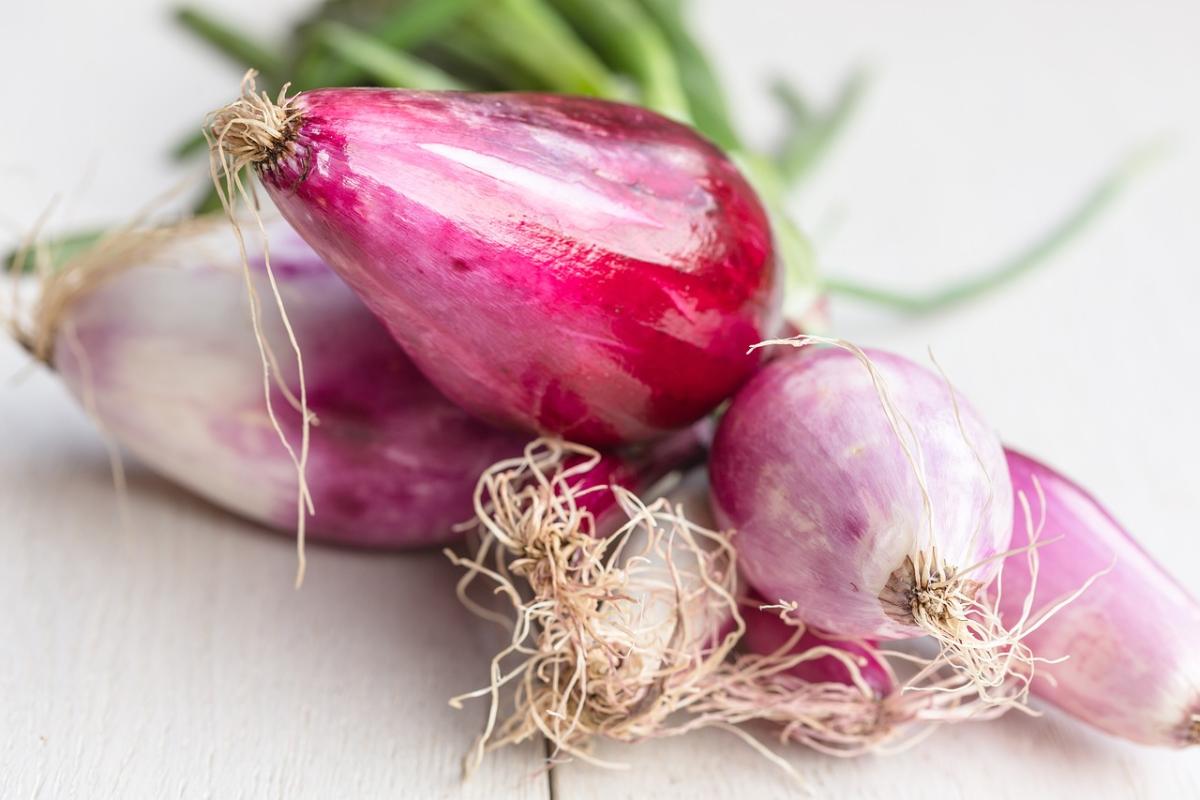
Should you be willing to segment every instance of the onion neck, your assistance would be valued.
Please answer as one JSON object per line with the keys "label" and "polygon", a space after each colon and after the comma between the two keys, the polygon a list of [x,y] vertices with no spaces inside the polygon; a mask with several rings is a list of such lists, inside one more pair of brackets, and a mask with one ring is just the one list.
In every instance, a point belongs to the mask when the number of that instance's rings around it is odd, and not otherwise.
{"label": "onion neck", "polygon": [[286,84],[274,100],[264,92],[260,93],[256,91],[254,70],[250,70],[243,79],[241,97],[210,115],[206,131],[214,157],[214,170],[227,174],[240,171],[245,165],[267,170],[291,152],[302,118],[297,102],[297,95],[288,96]]}
{"label": "onion neck", "polygon": [[921,679],[933,674],[939,665],[947,665],[975,693],[982,704],[1000,709],[1015,707],[1024,708],[1034,664],[1032,652],[1019,641],[1024,634],[1020,629],[1008,630],[996,611],[985,598],[979,598],[981,583],[940,560],[936,549],[907,556],[901,567],[894,571],[879,596],[885,614],[900,625],[922,631],[937,643],[940,653],[917,675]]}
{"label": "onion neck", "polygon": [[1191,714],[1185,723],[1184,734],[1184,746],[1196,746],[1200,745],[1200,708]]}

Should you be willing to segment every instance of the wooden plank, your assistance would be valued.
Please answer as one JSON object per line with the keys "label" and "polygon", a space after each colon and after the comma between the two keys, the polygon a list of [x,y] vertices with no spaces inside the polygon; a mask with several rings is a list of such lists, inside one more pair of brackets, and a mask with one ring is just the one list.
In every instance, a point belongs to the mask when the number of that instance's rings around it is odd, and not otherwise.
{"label": "wooden plank", "polygon": [[842,760],[794,748],[778,748],[801,777],[800,785],[730,734],[713,729],[681,738],[629,746],[607,744],[597,750],[600,756],[628,764],[629,771],[613,771],[578,763],[558,768],[554,772],[555,798],[690,800],[697,797],[783,800],[803,796],[806,789],[812,797],[872,800],[937,797],[1024,800],[1035,797],[1162,798],[1200,797],[1200,758],[1175,752],[1134,747],[1084,730],[1064,718],[1035,719],[1011,714],[998,721],[943,729],[915,748],[899,754]]}
{"label": "wooden plank", "polygon": [[[0,390],[0,553],[0,635],[5,655],[0,670],[0,793],[7,797],[494,797],[545,798],[548,794],[540,743],[494,755],[466,785],[459,780],[459,762],[482,723],[482,704],[455,713],[446,698],[480,684],[494,641],[487,627],[462,611],[453,594],[454,570],[440,554],[381,555],[313,547],[304,589],[293,591],[294,547],[289,540],[249,526],[130,465],[130,527],[120,526],[106,456],[94,432],[48,375],[41,372],[19,387]],[[0,375],[10,375],[22,359],[7,342],[0,353]]]}

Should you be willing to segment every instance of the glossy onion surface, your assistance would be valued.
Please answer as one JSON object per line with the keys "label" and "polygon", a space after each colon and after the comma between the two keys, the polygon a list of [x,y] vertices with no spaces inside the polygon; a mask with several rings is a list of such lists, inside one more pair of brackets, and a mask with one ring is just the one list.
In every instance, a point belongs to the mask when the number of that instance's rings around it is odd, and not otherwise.
{"label": "glossy onion surface", "polygon": [[747,379],[761,359],[746,348],[776,331],[779,297],[769,224],[756,196],[728,159],[690,129],[644,109],[597,100],[540,94],[427,93],[397,90],[328,89],[306,92],[293,100],[298,117],[275,153],[259,165],[259,175],[286,218],[362,297],[423,371],[447,396],[485,419],[594,445],[641,440],[687,425],[709,412]]}

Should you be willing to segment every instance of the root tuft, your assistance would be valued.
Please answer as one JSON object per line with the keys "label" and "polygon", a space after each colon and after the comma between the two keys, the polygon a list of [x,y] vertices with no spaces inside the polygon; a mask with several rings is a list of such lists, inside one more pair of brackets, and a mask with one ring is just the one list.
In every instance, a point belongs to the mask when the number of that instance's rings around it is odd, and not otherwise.
{"label": "root tuft", "polygon": [[[467,570],[457,586],[460,599],[474,613],[502,625],[510,634],[509,643],[491,660],[490,685],[450,700],[459,709],[467,699],[488,697],[490,704],[485,728],[463,765],[469,775],[490,751],[542,734],[551,744],[550,765],[574,758],[603,766],[622,766],[594,758],[591,745],[599,738],[628,743],[713,727],[730,731],[794,777],[791,766],[738,725],[761,719],[781,725],[781,737],[826,752],[847,756],[878,750],[911,737],[913,722],[935,723],[995,713],[977,702],[974,691],[961,676],[938,677],[937,693],[879,698],[861,674],[855,655],[824,645],[795,652],[805,628],[797,621],[795,634],[774,653],[728,659],[746,627],[738,611],[736,561],[729,536],[690,523],[679,509],[662,500],[647,505],[623,487],[588,485],[587,474],[601,459],[596,450],[545,438],[531,443],[521,457],[499,462],[483,474],[476,489],[475,506],[479,542],[470,558],[445,551],[453,563]],[[851,684],[806,682],[786,673],[802,661],[828,657],[841,659],[852,676]],[[499,614],[472,599],[470,590],[477,579],[486,580],[510,605],[511,615]],[[609,514],[594,515],[608,497],[625,520],[614,525]]]}
{"label": "root tuft", "polygon": [[[572,757],[603,764],[589,754],[591,740],[599,736],[627,743],[671,732],[667,717],[686,705],[706,679],[720,669],[737,636],[713,642],[708,634],[729,614],[736,614],[734,553],[726,537],[691,524],[663,499],[648,506],[629,491],[617,486],[588,486],[584,477],[599,461],[599,454],[586,447],[542,439],[528,446],[523,456],[498,463],[481,477],[475,496],[480,541],[473,558],[446,555],[468,571],[459,583],[459,596],[476,614],[501,623],[512,632],[509,645],[493,659],[490,686],[451,700],[457,708],[468,698],[487,696],[492,699],[487,724],[464,766],[469,774],[489,751],[542,734],[553,744],[552,761]],[[504,618],[476,604],[467,593],[471,584],[483,576],[512,604],[513,618]],[[605,533],[584,498],[609,495],[627,520],[613,533]],[[513,683],[515,696],[502,714],[501,688]]]}
{"label": "root tuft", "polygon": [[302,116],[296,105],[296,95],[286,95],[291,84],[285,84],[274,101],[266,92],[257,92],[255,82],[256,72],[250,69],[243,79],[240,97],[232,103],[210,114],[206,124],[206,134],[219,151],[223,166],[233,171],[238,171],[247,166],[271,166],[288,151]]}
{"label": "root tuft", "polygon": [[[906,558],[902,566],[893,573],[880,596],[887,615],[899,623],[918,626],[939,644],[941,654],[931,664],[947,663],[954,666],[975,686],[983,700],[1000,705],[1023,705],[1027,697],[1029,678],[1034,660],[1028,647],[1020,643],[1019,637],[1008,631],[991,605],[978,598],[982,585],[941,560],[935,547],[930,554],[922,552]],[[1014,681],[1015,673],[1023,677]]]}

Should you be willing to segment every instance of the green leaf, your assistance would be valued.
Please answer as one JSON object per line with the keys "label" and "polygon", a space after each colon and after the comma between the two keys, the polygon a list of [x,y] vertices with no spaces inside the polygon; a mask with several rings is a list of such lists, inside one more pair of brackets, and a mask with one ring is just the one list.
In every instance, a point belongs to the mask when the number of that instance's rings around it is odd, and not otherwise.
{"label": "green leaf", "polygon": [[654,110],[685,122],[690,122],[690,111],[672,49],[660,30],[635,0],[550,0],[560,13],[580,32],[583,37],[614,69],[624,72],[636,81],[641,91],[643,104]]}
{"label": "green leaf", "polygon": [[480,4],[481,0],[410,0],[382,21],[373,33],[380,39],[396,48],[410,50],[442,34],[474,8]]}
{"label": "green leaf", "polygon": [[460,90],[468,88],[448,74],[430,64],[391,47],[380,40],[339,23],[325,21],[312,30],[314,38],[338,56],[346,63],[366,74],[381,85],[432,90]]}
{"label": "green leaf", "polygon": [[428,50],[431,57],[438,58],[443,67],[464,78],[502,90],[544,90],[552,88],[536,75],[532,74],[520,65],[512,62],[486,35],[471,28],[455,29],[454,35],[429,44],[422,52]]}
{"label": "green leaf", "polygon": [[207,141],[202,130],[197,129],[196,131],[181,139],[173,148],[171,152],[171,158],[178,160],[185,160],[207,149]]}
{"label": "green leaf", "polygon": [[656,23],[672,49],[693,122],[698,129],[720,147],[728,151],[741,149],[741,144],[726,101],[724,92],[706,55],[688,29],[683,7],[679,0],[639,0],[642,7]]}
{"label": "green leaf", "polygon": [[811,105],[796,86],[784,79],[776,79],[771,88],[776,100],[783,108],[791,124],[797,127],[801,127],[813,124],[814,114]]}
{"label": "green leaf", "polygon": [[543,0],[493,0],[482,5],[464,21],[471,24],[497,48],[505,57],[529,72],[554,90],[568,93],[613,98],[624,97],[618,84],[602,62],[579,38],[563,18]]}
{"label": "green leaf", "polygon": [[176,19],[185,28],[230,58],[241,68],[256,68],[269,83],[278,83],[284,71],[284,59],[270,47],[245,35],[228,25],[195,8],[184,7],[177,10]]}
{"label": "green leaf", "polygon": [[195,206],[195,214],[200,215],[221,211],[224,209],[215,187],[210,185],[201,199]]}
{"label": "green leaf", "polygon": [[[359,29],[366,28],[372,37],[397,50],[411,51],[449,31],[460,19],[482,0],[409,0],[392,9],[379,20],[352,26]],[[357,85],[371,72],[354,64],[341,60],[327,49],[310,28],[319,28],[323,23],[319,21],[298,33],[305,43],[302,53],[297,60],[297,84],[302,88],[326,86]]]}
{"label": "green leaf", "polygon": [[40,268],[56,270],[72,258],[89,249],[105,234],[104,230],[87,230],[68,234],[40,245],[36,250],[38,255],[49,259],[47,264],[38,264],[32,253],[20,248],[6,255],[2,261],[6,272],[18,271],[23,274],[29,274]]}
{"label": "green leaf", "polygon": [[776,163],[786,183],[792,186],[805,178],[825,157],[860,105],[869,85],[870,77],[867,70],[858,67],[845,79],[829,109],[815,114],[796,89],[781,79],[775,82],[773,91],[779,101],[788,112],[790,128],[776,156]]}
{"label": "green leaf", "polygon": [[786,213],[785,188],[773,163],[763,155],[735,150],[731,155],[758,195],[768,215],[775,240],[776,255],[784,267],[784,316],[794,322],[803,317],[819,297],[821,284],[815,252],[808,238]]}

